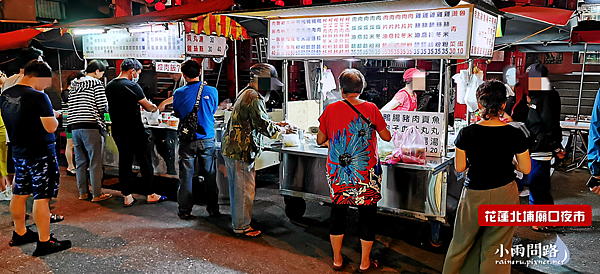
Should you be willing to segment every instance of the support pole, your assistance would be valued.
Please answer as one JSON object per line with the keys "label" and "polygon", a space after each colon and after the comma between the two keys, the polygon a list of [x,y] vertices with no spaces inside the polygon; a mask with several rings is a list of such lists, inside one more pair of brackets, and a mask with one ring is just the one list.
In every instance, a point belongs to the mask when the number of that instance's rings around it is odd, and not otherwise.
{"label": "support pole", "polygon": [[588,44],[586,43],[585,42],[583,59],[581,76],[579,92],[578,101],[576,121],[576,125],[579,121],[580,112],[582,96],[582,92],[584,79],[585,69],[586,63],[586,59]]}
{"label": "support pole", "polygon": [[235,41],[233,41],[234,47],[234,72],[235,82],[236,98],[238,94],[239,96],[239,85],[238,80],[239,82],[238,75],[238,55],[237,44],[237,40]]}
{"label": "support pole", "polygon": [[449,94],[450,88],[450,69],[449,60],[446,60],[445,72],[444,94],[444,128],[445,126],[444,133],[444,148],[443,146],[444,153],[444,157],[448,158],[448,125],[450,117],[449,116],[449,107],[450,101],[449,103],[450,98]]}
{"label": "support pole", "polygon": [[200,75],[201,79],[200,79],[202,84],[203,83],[205,78],[204,76],[205,72],[205,69],[204,69],[206,61],[207,61],[207,57],[203,58],[201,65],[201,73]]}
{"label": "support pole", "polygon": [[[63,90],[62,77],[61,60],[60,51],[61,50],[57,49],[58,66],[59,78],[59,85],[61,93]],[[67,87],[68,85],[70,83],[67,83]]]}
{"label": "support pole", "polygon": [[440,73],[439,77],[439,82],[438,101],[438,113],[442,112],[441,111],[442,103],[442,91],[444,88],[443,80],[444,64],[444,59],[440,59],[440,64],[439,73]]}
{"label": "support pole", "polygon": [[284,84],[283,89],[284,101],[282,106],[283,110],[283,121],[287,121],[288,110],[287,106],[289,98],[289,77],[288,64],[288,60],[283,60],[283,67],[282,71],[283,75],[282,79]]}
{"label": "support pole", "polygon": [[[470,82],[472,74],[473,68],[473,61],[472,59],[467,62],[469,63],[468,70],[468,74],[467,72],[468,78],[468,82]],[[468,111],[468,107],[467,110],[467,125],[470,125],[471,123],[471,112]]]}

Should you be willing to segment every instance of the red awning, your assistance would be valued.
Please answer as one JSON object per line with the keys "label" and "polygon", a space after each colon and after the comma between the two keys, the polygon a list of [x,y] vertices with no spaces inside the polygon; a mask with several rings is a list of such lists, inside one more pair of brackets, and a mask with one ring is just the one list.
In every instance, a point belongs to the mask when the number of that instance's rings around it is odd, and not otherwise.
{"label": "red awning", "polygon": [[207,0],[200,2],[196,2],[159,11],[142,14],[134,16],[128,16],[112,18],[88,19],[78,21],[62,25],[56,26],[61,28],[94,27],[131,24],[151,22],[164,22],[188,19],[203,14],[211,12],[228,10],[233,4],[233,0]]}
{"label": "red awning", "polygon": [[19,30],[5,33],[0,33],[0,51],[29,47],[29,41],[42,32],[41,30],[31,29],[23,29]]}
{"label": "red awning", "polygon": [[500,9],[500,11],[507,13],[513,14],[543,22],[554,25],[564,26],[568,24],[570,20],[574,15],[575,11],[562,9],[542,7],[532,6],[514,6],[511,7]]}
{"label": "red awning", "polygon": [[589,31],[574,31],[572,37],[572,41],[575,43],[585,42],[586,43],[600,43],[600,30],[591,30]]}
{"label": "red awning", "polygon": [[197,34],[201,34],[222,36],[234,40],[240,40],[249,39],[246,29],[234,20],[225,15],[205,14],[185,21],[186,32],[189,33],[192,31]]}

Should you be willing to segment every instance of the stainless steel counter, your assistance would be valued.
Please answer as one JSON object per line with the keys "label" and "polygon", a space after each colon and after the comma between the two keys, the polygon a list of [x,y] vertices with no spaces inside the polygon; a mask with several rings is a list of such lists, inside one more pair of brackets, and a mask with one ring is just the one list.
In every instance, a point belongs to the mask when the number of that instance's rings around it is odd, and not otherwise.
{"label": "stainless steel counter", "polygon": [[[452,189],[461,189],[462,183],[457,179],[463,176],[458,175],[454,169],[453,158],[442,158],[428,157],[426,164],[422,165],[400,163],[393,165],[383,165],[383,172],[381,190],[382,198],[378,204],[379,211],[414,219],[435,221],[443,223],[448,223],[447,209],[454,210],[458,202],[458,194],[455,190],[450,198],[448,193],[449,183]],[[326,202],[331,202],[330,191],[326,177],[327,155],[328,149],[309,143],[302,143],[299,147],[271,146],[264,148],[268,151],[279,152],[281,157],[280,174],[280,191],[282,195]]]}

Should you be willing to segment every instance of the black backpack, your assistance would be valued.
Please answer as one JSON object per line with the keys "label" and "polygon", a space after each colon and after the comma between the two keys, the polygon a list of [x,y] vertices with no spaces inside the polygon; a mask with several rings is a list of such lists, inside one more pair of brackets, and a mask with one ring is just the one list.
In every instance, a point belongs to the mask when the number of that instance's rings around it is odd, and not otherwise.
{"label": "black backpack", "polygon": [[[204,84],[201,84],[199,88],[195,104],[191,112],[186,115],[180,122],[178,126],[178,136],[179,140],[188,143],[192,142],[196,140],[196,133],[203,133],[204,129],[198,124],[198,115],[199,105],[201,97]],[[178,113],[176,116],[180,116]]]}

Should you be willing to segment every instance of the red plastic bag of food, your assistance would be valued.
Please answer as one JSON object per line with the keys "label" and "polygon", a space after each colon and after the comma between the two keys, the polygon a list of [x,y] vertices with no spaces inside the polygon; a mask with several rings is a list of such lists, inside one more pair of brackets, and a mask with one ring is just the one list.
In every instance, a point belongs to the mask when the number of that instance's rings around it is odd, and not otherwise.
{"label": "red plastic bag of food", "polygon": [[400,146],[401,152],[401,156],[402,162],[412,164],[426,164],[426,148],[424,139],[419,132],[414,126],[411,126],[403,133]]}
{"label": "red plastic bag of food", "polygon": [[396,148],[393,150],[391,154],[386,157],[384,163],[392,165],[397,163],[401,161],[401,149],[402,133],[401,133],[397,131],[393,131],[392,140],[391,138],[391,143],[393,143]]}

